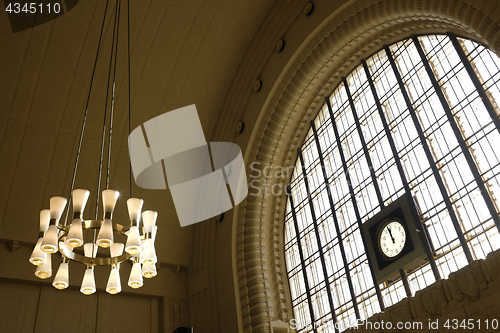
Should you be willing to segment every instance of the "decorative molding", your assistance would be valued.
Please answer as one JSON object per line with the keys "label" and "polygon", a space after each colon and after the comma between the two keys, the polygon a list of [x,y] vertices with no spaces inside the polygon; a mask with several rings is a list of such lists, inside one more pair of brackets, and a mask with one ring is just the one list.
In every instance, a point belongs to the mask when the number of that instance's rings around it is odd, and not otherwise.
{"label": "decorative molding", "polygon": [[165,332],[171,332],[177,328],[183,326],[187,326],[188,320],[188,310],[185,298],[168,298],[166,297],[163,299],[164,303],[165,327]]}
{"label": "decorative molding", "polygon": [[390,313],[391,322],[412,322],[414,318],[411,308],[410,303],[410,301],[406,298],[404,299],[398,303],[386,309],[386,311]]}
{"label": "decorative molding", "polygon": [[434,318],[440,316],[442,312],[442,310],[448,306],[448,299],[447,299],[443,284],[443,281],[438,281],[431,285],[427,287],[422,290],[418,291],[412,300],[412,307],[414,314],[415,318]]}
{"label": "decorative molding", "polygon": [[[500,8],[498,2],[461,0],[361,0],[352,2],[329,19],[328,23],[311,38],[274,88],[268,98],[268,106],[264,108],[256,126],[257,136],[248,146],[250,157],[246,163],[260,162],[262,167],[269,165],[294,165],[296,147],[300,145],[311,120],[327,95],[345,74],[366,57],[382,46],[407,37],[411,34],[443,32],[451,31],[463,36],[470,37],[484,43],[497,53],[500,47],[500,30],[498,24],[500,17]],[[271,332],[271,321],[276,320],[288,321],[292,316],[282,246],[283,212],[286,201],[282,197],[248,196],[239,210],[236,231],[236,257],[239,297],[237,301],[241,308],[243,332]],[[233,91],[223,113],[224,123],[234,124],[239,114],[227,110],[244,110],[251,97],[250,90]],[[260,60],[246,63],[243,72],[248,76],[265,77],[265,62]],[[273,35],[261,36],[263,45],[269,44],[270,50],[274,50]],[[262,52],[269,58],[278,54],[262,50],[262,45],[253,52]],[[466,295],[477,295],[477,290],[460,289]],[[424,305],[425,311],[435,312],[439,310],[428,306]],[[288,179],[279,179],[278,183],[284,186]],[[266,263],[268,253],[274,262]],[[477,282],[480,290],[483,282]],[[319,0],[314,3],[320,8]]]}
{"label": "decorative molding", "polygon": [[[442,328],[447,319],[464,319],[483,320],[499,318],[500,308],[498,302],[500,291],[497,281],[486,281],[482,272],[482,266],[494,263],[500,254],[500,249],[488,255],[487,260],[478,260],[456,272],[451,274],[449,279],[438,281],[422,290],[417,292],[415,296],[409,299],[405,298],[398,303],[386,309],[384,313],[379,313],[366,320],[372,323],[391,322],[394,330],[383,330],[390,332],[400,332],[396,328],[396,323],[422,323],[425,332],[430,322],[439,322]],[[358,328],[349,328],[346,333],[371,331],[365,329],[365,325],[361,324]],[[463,296],[457,299],[455,294],[445,291],[452,289]]]}
{"label": "decorative molding", "polygon": [[471,262],[468,266],[450,274],[449,279],[450,288],[453,293],[453,299],[459,301],[464,299],[470,302],[476,301],[479,297],[480,291],[487,288],[487,284],[486,279],[482,271],[482,260]]}
{"label": "decorative molding", "polygon": [[21,244],[17,241],[13,240],[15,241],[10,241],[8,245],[9,245],[9,250],[12,254],[13,253],[20,249],[21,248]]}

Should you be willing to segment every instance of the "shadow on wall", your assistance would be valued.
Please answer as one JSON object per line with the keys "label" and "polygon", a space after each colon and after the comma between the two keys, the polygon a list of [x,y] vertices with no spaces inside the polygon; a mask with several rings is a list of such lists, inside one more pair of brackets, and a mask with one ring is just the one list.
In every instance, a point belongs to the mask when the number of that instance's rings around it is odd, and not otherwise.
{"label": "shadow on wall", "polygon": [[24,1],[18,1],[14,2],[9,0],[4,0],[5,10],[9,19],[12,30],[14,33],[35,27],[53,20],[63,15],[75,7],[79,2],[79,0],[66,0],[54,1],[48,0],[34,2]]}

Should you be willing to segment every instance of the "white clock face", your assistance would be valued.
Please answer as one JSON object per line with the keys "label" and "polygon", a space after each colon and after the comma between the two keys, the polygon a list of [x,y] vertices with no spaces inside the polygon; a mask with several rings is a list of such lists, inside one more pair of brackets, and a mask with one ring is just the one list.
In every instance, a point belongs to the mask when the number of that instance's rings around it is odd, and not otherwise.
{"label": "white clock face", "polygon": [[400,254],[404,248],[406,241],[406,233],[404,228],[401,222],[397,220],[390,220],[384,224],[379,235],[379,247],[383,255],[389,258],[393,258]]}

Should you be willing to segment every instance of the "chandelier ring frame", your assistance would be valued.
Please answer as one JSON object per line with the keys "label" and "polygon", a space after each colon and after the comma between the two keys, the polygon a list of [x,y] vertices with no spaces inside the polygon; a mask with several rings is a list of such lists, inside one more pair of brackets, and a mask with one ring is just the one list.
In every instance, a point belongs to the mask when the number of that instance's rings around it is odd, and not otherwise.
{"label": "chandelier ring frame", "polygon": [[[59,238],[59,251],[65,258],[90,266],[109,266],[116,265],[130,259],[135,256],[125,252],[121,256],[110,257],[88,257],[74,252],[65,246],[61,246],[61,242],[64,242],[69,230],[69,226],[59,225],[55,225],[64,232]],[[83,220],[82,225],[83,229],[90,230],[94,229],[99,230],[104,220]],[[112,222],[113,232],[126,236],[126,232],[130,229],[130,226],[124,226],[114,222]]]}

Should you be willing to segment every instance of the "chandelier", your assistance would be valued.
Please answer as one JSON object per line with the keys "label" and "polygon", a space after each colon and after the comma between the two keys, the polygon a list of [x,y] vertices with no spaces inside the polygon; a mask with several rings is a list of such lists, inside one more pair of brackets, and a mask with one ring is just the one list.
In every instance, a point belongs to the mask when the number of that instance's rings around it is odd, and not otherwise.
{"label": "chandelier", "polygon": [[[88,296],[96,291],[94,272],[95,266],[110,266],[110,271],[106,291],[112,295],[121,292],[120,264],[128,260],[133,262],[127,286],[135,289],[143,286],[143,277],[150,278],[156,276],[156,265],[157,259],[154,244],[157,229],[156,225],[157,213],[149,210],[142,212],[143,200],[132,196],[132,175],[130,169],[130,197],[127,201],[128,214],[131,223],[119,224],[112,219],[119,192],[108,188],[111,157],[113,118],[115,99],[115,86],[117,55],[121,12],[121,0],[117,0],[114,6],[114,15],[110,12],[110,22],[114,20],[112,41],[109,61],[108,80],[103,124],[96,198],[95,215],[94,220],[84,220],[84,210],[90,195],[87,189],[74,189],[75,182],[94,78],[102,45],[105,22],[110,4],[107,0],[98,45],[85,108],[69,197],[70,205],[65,197],[55,196],[50,199],[50,209],[43,209],[40,213],[40,231],[38,240],[29,260],[36,268],[35,274],[38,278],[47,279],[52,276],[52,256],[60,253],[62,260],[52,284],[56,289],[66,289],[69,285],[69,264],[73,262],[85,265],[86,269],[82,279],[80,292]],[[128,90],[128,129],[130,134],[130,9],[129,0],[127,4]],[[103,174],[107,175],[105,182],[106,189],[102,193],[102,219],[98,219],[100,192]],[[116,235],[120,238],[126,237],[125,244],[115,240]],[[68,224],[68,218],[72,202],[72,220]],[[105,157],[107,157],[106,170],[102,170]],[[107,145],[107,156],[103,153]],[[61,218],[66,209],[66,217]],[[109,117],[109,126],[106,124]]]}

